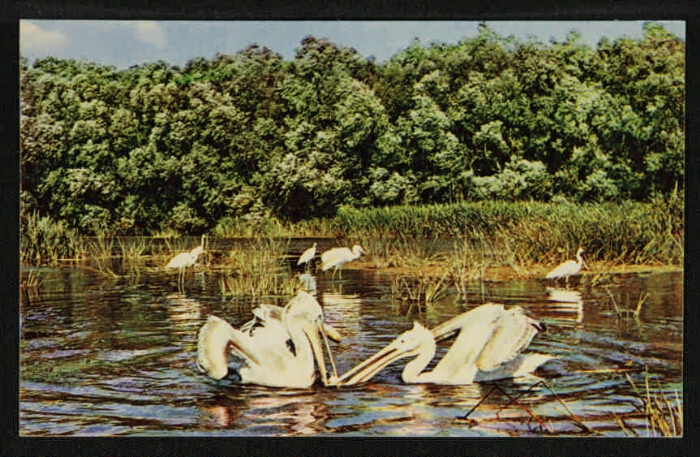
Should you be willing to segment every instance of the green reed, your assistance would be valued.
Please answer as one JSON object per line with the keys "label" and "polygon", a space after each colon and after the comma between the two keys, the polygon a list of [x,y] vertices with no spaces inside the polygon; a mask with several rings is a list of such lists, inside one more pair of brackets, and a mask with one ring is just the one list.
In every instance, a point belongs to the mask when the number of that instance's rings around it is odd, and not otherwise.
{"label": "green reed", "polygon": [[122,271],[126,272],[127,276],[133,280],[137,280],[140,276],[141,272],[144,267],[144,254],[150,250],[150,244],[149,240],[143,237],[117,237],[117,243],[121,254],[122,266]]}
{"label": "green reed", "polygon": [[78,259],[84,257],[85,249],[78,233],[62,221],[56,221],[47,216],[41,216],[37,213],[31,213],[22,217],[20,221],[20,258],[23,265],[32,266],[57,264],[60,259]]}
{"label": "green reed", "polygon": [[253,238],[261,236],[277,237],[284,236],[286,231],[283,225],[278,219],[273,216],[263,216],[255,218],[235,217],[226,217],[220,220],[214,228],[212,233],[215,237],[222,238],[244,237],[249,238]]}
{"label": "green reed", "polygon": [[223,274],[220,281],[221,292],[223,297],[258,297],[270,295],[292,295],[299,285],[298,279],[292,275],[289,267],[285,265],[284,256],[288,250],[289,239],[267,236],[257,236],[246,246],[230,251],[223,261]]}
{"label": "green reed", "polygon": [[115,278],[119,276],[115,267],[115,261],[117,258],[114,253],[114,238],[104,234],[100,234],[92,239],[87,240],[86,244],[89,256],[96,270],[105,276]]}
{"label": "green reed", "polygon": [[570,258],[580,245],[586,248],[587,257],[618,263],[651,263],[680,264],[683,258],[683,201],[678,197],[672,196],[647,203],[634,202],[587,204],[528,202],[483,202],[417,206],[402,206],[370,209],[340,208],[336,219],[339,235],[360,238],[453,238],[462,240],[474,249],[482,251],[487,250],[501,262],[517,270],[553,257]]}

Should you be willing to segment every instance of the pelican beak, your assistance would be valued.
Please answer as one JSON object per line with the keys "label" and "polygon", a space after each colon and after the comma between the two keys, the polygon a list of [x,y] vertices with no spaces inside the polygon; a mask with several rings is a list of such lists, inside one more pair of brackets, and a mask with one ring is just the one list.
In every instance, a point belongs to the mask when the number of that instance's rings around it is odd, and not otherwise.
{"label": "pelican beak", "polygon": [[311,345],[314,356],[318,365],[322,380],[324,385],[328,385],[328,376],[326,368],[324,355],[319,336],[319,332],[322,334],[328,348],[330,357],[332,362],[332,355],[326,339],[326,335],[324,331],[324,325],[317,323],[306,322],[303,326],[303,330]]}
{"label": "pelican beak", "polygon": [[343,385],[352,385],[366,381],[372,378],[378,372],[385,367],[397,360],[411,355],[412,351],[403,351],[398,348],[398,338],[383,349],[345,373],[334,385],[340,386]]}

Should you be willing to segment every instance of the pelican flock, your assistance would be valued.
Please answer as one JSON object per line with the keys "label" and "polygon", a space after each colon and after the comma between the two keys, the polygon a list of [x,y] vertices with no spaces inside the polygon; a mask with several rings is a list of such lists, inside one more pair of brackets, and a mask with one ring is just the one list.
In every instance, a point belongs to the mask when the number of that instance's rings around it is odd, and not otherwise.
{"label": "pelican flock", "polygon": [[[252,310],[253,318],[236,329],[218,316],[210,315],[198,333],[197,366],[204,374],[217,381],[225,378],[233,382],[274,387],[309,388],[318,380],[326,387],[342,387],[367,382],[383,369],[401,359],[406,359],[401,375],[402,382],[456,385],[526,376],[551,359],[550,355],[526,351],[536,335],[545,330],[545,325],[527,315],[520,306],[507,308],[503,304],[486,303],[452,318],[430,330],[418,322],[378,352],[339,376],[328,339],[340,342],[340,333],[324,320],[322,307],[314,296],[302,290],[284,307],[262,304]],[[352,249],[336,247],[321,254],[321,267],[323,271],[333,268],[340,274],[343,265],[366,252],[356,244]],[[580,248],[577,254],[578,262],[570,261],[559,266],[547,277],[567,277],[579,270],[583,261]],[[428,369],[436,355],[439,342],[453,340],[449,349]],[[316,253],[316,243],[299,257],[298,265],[310,262]],[[190,261],[203,251],[204,239],[201,246],[188,253]],[[329,375],[321,339],[325,347],[332,370]]]}
{"label": "pelican flock", "polygon": [[[213,379],[218,380],[228,377],[238,383],[277,387],[308,388],[316,381],[316,362],[323,384],[329,384],[328,376],[319,334],[324,338],[334,372],[333,377],[338,378],[326,336],[339,342],[340,334],[333,327],[323,321],[322,309],[314,297],[301,290],[284,308],[264,304],[253,311],[254,318],[238,330],[219,317],[211,315],[198,333],[197,364],[200,370]],[[237,362],[232,370],[229,366],[229,356]]]}

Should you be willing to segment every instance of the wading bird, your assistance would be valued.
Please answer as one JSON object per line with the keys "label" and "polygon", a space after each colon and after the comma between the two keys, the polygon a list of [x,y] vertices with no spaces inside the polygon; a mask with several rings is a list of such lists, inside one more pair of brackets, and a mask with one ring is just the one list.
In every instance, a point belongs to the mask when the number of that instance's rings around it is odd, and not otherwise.
{"label": "wading bird", "polygon": [[569,260],[559,265],[548,274],[547,273],[546,279],[554,279],[565,278],[566,284],[568,286],[569,277],[579,272],[583,264],[585,264],[581,254],[585,251],[581,246],[576,253],[577,261]]}
{"label": "wading bird", "polygon": [[[456,317],[430,330],[416,321],[412,329],[403,333],[382,350],[350,370],[337,380],[334,385],[351,385],[367,381],[382,369],[397,360],[408,357],[413,358],[405,366],[402,372],[402,380],[407,383],[426,383],[460,385],[528,375],[552,356],[537,353],[521,354],[538,332],[544,330],[544,326],[537,321],[526,316],[521,308],[516,306],[506,310],[502,304],[487,303]],[[449,350],[439,361],[431,371],[423,372],[435,355],[437,342],[452,337],[458,335]]]}
{"label": "wading bird", "polygon": [[305,250],[299,258],[297,264],[298,265],[304,264],[308,267],[309,262],[313,259],[316,253],[316,249],[317,243],[314,243],[312,247]]}
{"label": "wading bird", "polygon": [[[328,380],[325,361],[318,333],[323,336],[333,368],[333,379],[337,379],[337,374],[326,336],[339,341],[340,335],[333,327],[323,322],[322,310],[315,298],[306,292],[301,291],[283,308],[271,305],[261,305],[253,311],[254,318],[239,329],[234,328],[221,318],[211,315],[198,333],[198,353],[197,364],[200,370],[217,381],[225,377],[242,384],[253,384],[274,387],[308,388],[315,382],[315,360],[323,381],[327,386]],[[228,362],[230,354],[237,362],[230,370]]]}
{"label": "wading bird", "polygon": [[169,269],[179,269],[178,276],[178,286],[181,286],[184,282],[185,269],[194,265],[197,261],[200,254],[204,251],[205,235],[202,235],[201,244],[190,251],[181,253],[174,257],[165,267]]}
{"label": "wading bird", "polygon": [[336,272],[340,271],[339,276],[342,279],[342,266],[348,262],[359,258],[361,254],[367,254],[360,245],[354,245],[351,251],[348,247],[334,248],[324,252],[321,256],[322,263],[321,267],[324,272],[330,268],[335,267],[332,275],[332,279],[334,277]]}

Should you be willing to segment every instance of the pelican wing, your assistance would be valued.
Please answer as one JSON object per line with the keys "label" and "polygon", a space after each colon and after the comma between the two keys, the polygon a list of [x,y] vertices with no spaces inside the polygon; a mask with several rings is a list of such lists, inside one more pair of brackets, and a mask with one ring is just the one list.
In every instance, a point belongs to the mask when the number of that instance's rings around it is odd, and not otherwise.
{"label": "pelican wing", "polygon": [[463,328],[467,327],[476,323],[476,325],[487,325],[496,320],[499,314],[505,311],[503,304],[490,303],[486,303],[452,318],[445,322],[433,328],[432,332],[436,341],[439,342],[452,337],[461,332]]}
{"label": "pelican wing", "polygon": [[432,332],[437,342],[446,334],[454,333],[453,327],[459,327],[459,334],[448,351],[435,366],[430,375],[435,383],[468,384],[472,382],[478,368],[477,361],[483,349],[491,339],[496,328],[498,319],[505,312],[502,304],[487,303],[462,314],[435,328]]}
{"label": "pelican wing", "polygon": [[252,310],[254,317],[249,321],[243,324],[240,329],[243,333],[249,333],[253,328],[266,325],[266,323],[273,321],[282,321],[283,308],[275,305],[265,304],[261,304]]}
{"label": "pelican wing", "polygon": [[333,267],[341,266],[348,261],[356,257],[349,248],[345,247],[339,248],[333,248],[322,253],[321,257],[322,265],[322,270],[325,271]]}
{"label": "pelican wing", "polygon": [[334,262],[336,257],[336,249],[332,249],[322,253],[321,258],[322,270],[325,271],[333,266],[334,266]]}
{"label": "pelican wing", "polygon": [[530,343],[541,327],[539,322],[526,316],[521,307],[513,307],[502,314],[497,320],[493,333],[484,346],[477,360],[477,367],[483,371],[491,371],[499,366],[516,358]]}
{"label": "pelican wing", "polygon": [[240,359],[243,365],[252,369],[268,366],[284,367],[291,359],[288,354],[293,351],[288,342],[290,337],[283,323],[273,319],[268,320],[253,333],[239,330],[234,328],[224,320],[211,315],[204,326],[200,329],[198,337],[198,363],[201,369],[214,379],[220,379],[225,376],[228,371],[228,359],[229,353]]}

